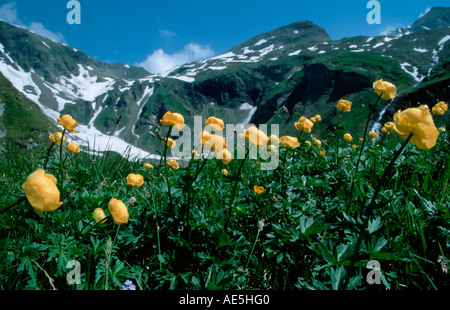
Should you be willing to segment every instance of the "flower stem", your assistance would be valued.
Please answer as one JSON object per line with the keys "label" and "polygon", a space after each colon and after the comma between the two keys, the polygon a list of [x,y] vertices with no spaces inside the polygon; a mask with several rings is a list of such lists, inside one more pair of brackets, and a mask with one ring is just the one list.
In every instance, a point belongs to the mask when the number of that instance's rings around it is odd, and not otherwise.
{"label": "flower stem", "polygon": [[352,255],[350,259],[349,272],[344,280],[344,284],[343,287],[346,287],[347,283],[354,273],[354,268],[359,251],[363,240],[364,240],[366,228],[368,224],[369,220],[375,204],[376,199],[386,179],[390,173],[395,162],[398,158],[411,139],[413,135],[411,132],[400,148],[394,155],[387,167],[385,169],[382,176],[378,180],[376,189],[369,202],[365,207],[363,211],[365,215],[363,222],[360,227],[361,227],[359,235]]}
{"label": "flower stem", "polygon": [[17,200],[9,204],[1,209],[0,210],[0,214],[4,213],[5,212],[11,208],[24,201],[27,199],[24,195],[23,197],[21,197]]}
{"label": "flower stem", "polygon": [[338,166],[339,162],[339,128],[341,120],[343,115],[343,111],[341,111],[336,129],[335,136],[336,134],[336,166]]}
{"label": "flower stem", "polygon": [[258,229],[256,237],[251,251],[250,256],[249,256],[244,270],[247,270],[248,265],[250,261],[251,257],[252,256],[257,242],[259,237],[260,231],[260,229]]}
{"label": "flower stem", "polygon": [[64,184],[63,179],[63,160],[62,156],[63,148],[64,134],[65,136],[66,129],[64,129],[62,133],[61,141],[60,146],[60,153],[59,151],[60,159],[60,167],[59,167],[61,187],[61,200],[62,200]]}
{"label": "flower stem", "polygon": [[55,143],[53,142],[49,148],[47,152],[47,155],[43,168],[45,171],[48,163],[52,148],[54,147]]}
{"label": "flower stem", "polygon": [[164,162],[166,181],[168,189],[169,201],[170,205],[172,205],[172,198],[171,193],[170,184],[168,176],[168,169],[166,159],[167,161],[167,152],[168,144],[167,142],[171,134],[173,126],[170,126],[169,129],[166,140],[164,142]]}
{"label": "flower stem", "polygon": [[349,194],[350,198],[353,190],[355,178],[358,171],[359,165],[364,147],[365,145],[367,132],[368,130],[368,126],[371,119],[372,113],[372,109],[369,113],[366,123],[364,132],[363,137],[362,145],[361,146],[358,157],[351,183],[350,190],[350,196]]}
{"label": "flower stem", "polygon": [[247,148],[246,151],[245,157],[242,161],[236,176],[235,175],[235,180],[232,192],[232,201],[233,203],[236,198],[236,195],[238,179],[240,177],[243,166],[245,162],[248,157],[249,153],[249,148]]}

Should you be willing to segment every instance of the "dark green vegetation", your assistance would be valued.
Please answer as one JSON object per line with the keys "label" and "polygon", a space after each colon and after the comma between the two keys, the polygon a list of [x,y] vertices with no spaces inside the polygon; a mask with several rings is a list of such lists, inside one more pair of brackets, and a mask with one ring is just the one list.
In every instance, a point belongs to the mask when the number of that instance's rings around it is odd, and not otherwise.
{"label": "dark green vegetation", "polygon": [[[145,171],[142,162],[113,153],[106,153],[104,157],[95,157],[86,153],[72,154],[65,150],[62,199],[64,203],[58,210],[38,217],[26,200],[0,214],[0,288],[17,290],[28,289],[120,289],[127,279],[143,290],[168,289],[350,289],[381,290],[422,289],[431,290],[449,288],[448,266],[450,251],[450,211],[448,182],[450,174],[449,138],[448,131],[440,135],[437,146],[426,152],[408,144],[395,163],[376,198],[373,210],[367,213],[366,205],[371,198],[385,168],[404,141],[395,135],[382,135],[377,140],[367,139],[353,189],[350,188],[358,152],[351,144],[362,146],[359,140],[348,144],[340,138],[339,160],[336,164],[334,131],[330,131],[320,149],[303,143],[311,138],[306,133],[300,136],[301,146],[295,150],[280,147],[280,164],[275,171],[262,171],[256,159],[234,160],[227,166],[217,160],[193,160],[177,170],[168,170],[168,183],[164,169],[159,169],[158,162],[153,162],[155,170]],[[21,185],[30,173],[43,165],[47,152],[26,156],[10,151],[0,163],[0,205],[4,206],[24,195]],[[128,205],[130,220],[118,227],[111,220],[97,226],[92,218],[92,210],[101,207],[108,216],[107,204],[111,198],[120,199]],[[366,283],[367,263],[375,259],[381,264],[381,284],[370,285]],[[81,284],[68,285],[66,276],[72,269],[67,263],[73,260],[80,262]],[[140,188],[126,185],[126,177],[130,172],[144,175],[145,183]],[[47,172],[59,176],[59,152],[51,152]],[[266,189],[260,196],[253,189],[256,184]],[[347,131],[344,114],[342,128],[336,132]],[[235,200],[231,192],[235,183],[237,187]],[[228,177],[222,174],[223,167],[229,170]],[[172,189],[169,200],[167,183]],[[359,237],[363,242],[355,249]]]}

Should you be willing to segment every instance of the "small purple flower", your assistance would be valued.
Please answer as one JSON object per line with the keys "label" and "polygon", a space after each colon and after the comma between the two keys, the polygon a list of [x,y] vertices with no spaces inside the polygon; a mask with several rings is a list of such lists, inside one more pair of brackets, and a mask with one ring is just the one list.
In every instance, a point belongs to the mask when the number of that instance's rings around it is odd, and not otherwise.
{"label": "small purple flower", "polygon": [[124,283],[124,284],[121,289],[122,290],[136,290],[136,286],[133,284],[131,280],[126,280]]}

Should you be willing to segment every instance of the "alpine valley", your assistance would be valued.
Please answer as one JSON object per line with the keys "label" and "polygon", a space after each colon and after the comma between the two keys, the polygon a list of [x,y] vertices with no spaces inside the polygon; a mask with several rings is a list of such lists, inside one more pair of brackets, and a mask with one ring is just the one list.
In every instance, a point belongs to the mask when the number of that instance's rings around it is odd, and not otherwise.
{"label": "alpine valley", "polygon": [[[48,135],[57,130],[56,118],[64,114],[70,114],[79,122],[78,133],[70,137],[80,145],[99,151],[108,148],[121,154],[128,148],[136,156],[157,156],[160,149],[160,143],[153,133],[158,129],[160,119],[166,111],[180,112],[188,124],[192,127],[194,116],[222,118],[226,124],[280,124],[280,134],[295,134],[294,122],[302,115],[309,117],[320,114],[323,120],[313,134],[321,139],[337,123],[339,115],[334,107],[339,99],[347,99],[355,103],[345,125],[356,135],[361,134],[361,124],[368,114],[365,103],[377,99],[371,84],[379,79],[395,83],[399,96],[388,105],[380,106],[372,121],[371,127],[376,130],[398,110],[421,104],[433,105],[439,101],[450,101],[450,8],[435,7],[411,25],[379,36],[371,37],[362,36],[332,40],[324,29],[308,21],[300,21],[254,37],[215,57],[182,65],[162,74],[153,74],[140,67],[98,62],[81,51],[33,33],[23,28],[0,22],[0,149],[6,149],[10,142],[26,150],[44,141],[48,142]],[[448,115],[441,125],[447,126]]]}

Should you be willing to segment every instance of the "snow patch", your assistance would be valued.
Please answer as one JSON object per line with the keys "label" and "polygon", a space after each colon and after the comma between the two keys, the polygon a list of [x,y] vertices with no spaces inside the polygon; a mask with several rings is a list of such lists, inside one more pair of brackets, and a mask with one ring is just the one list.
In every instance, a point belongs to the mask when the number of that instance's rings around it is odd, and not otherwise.
{"label": "snow patch", "polygon": [[288,56],[295,56],[300,54],[302,50],[301,49],[296,51],[295,51],[288,54]]}
{"label": "snow patch", "polygon": [[263,39],[259,40],[256,44],[255,42],[254,46],[258,46],[263,44],[267,42],[267,40],[266,39]]}
{"label": "snow patch", "polygon": [[[401,64],[401,68],[407,73],[411,75],[415,80],[416,82],[420,82],[422,81],[424,77],[419,75],[418,68],[413,66],[410,64],[406,62],[405,62]],[[408,70],[407,68],[412,68],[412,70],[410,69]]]}
{"label": "snow patch", "polygon": [[448,35],[446,36],[438,42],[438,46],[439,44],[440,46],[445,44],[449,39],[450,41],[450,35]]}

